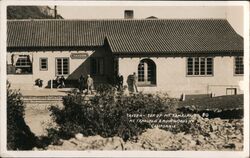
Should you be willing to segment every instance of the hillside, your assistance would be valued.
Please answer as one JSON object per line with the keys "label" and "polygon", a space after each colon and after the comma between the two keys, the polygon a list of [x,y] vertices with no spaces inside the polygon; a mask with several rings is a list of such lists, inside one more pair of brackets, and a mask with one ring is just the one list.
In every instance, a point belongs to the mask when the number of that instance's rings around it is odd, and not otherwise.
{"label": "hillside", "polygon": [[[8,7],[7,8],[7,19],[54,19],[54,9],[51,8],[47,6],[10,6]],[[62,16],[57,14],[57,19],[62,19]]]}

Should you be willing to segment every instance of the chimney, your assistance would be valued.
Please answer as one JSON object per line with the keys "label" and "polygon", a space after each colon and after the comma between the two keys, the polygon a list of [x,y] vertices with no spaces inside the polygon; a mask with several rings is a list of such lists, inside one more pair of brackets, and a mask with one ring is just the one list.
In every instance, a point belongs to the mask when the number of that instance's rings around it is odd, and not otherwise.
{"label": "chimney", "polygon": [[57,19],[57,6],[54,6],[54,18]]}
{"label": "chimney", "polygon": [[132,10],[125,10],[124,13],[124,19],[133,19],[134,17],[134,11]]}

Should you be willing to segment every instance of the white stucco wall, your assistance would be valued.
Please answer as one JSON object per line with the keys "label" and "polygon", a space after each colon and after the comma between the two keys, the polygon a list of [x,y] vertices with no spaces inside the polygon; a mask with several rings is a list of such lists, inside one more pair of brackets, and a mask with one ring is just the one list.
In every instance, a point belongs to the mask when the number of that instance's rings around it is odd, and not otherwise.
{"label": "white stucco wall", "polygon": [[[226,95],[226,88],[237,88],[237,93],[243,93],[239,88],[239,82],[243,80],[243,76],[238,76],[234,75],[234,57],[224,56],[214,57],[214,75],[209,77],[193,76],[186,76],[186,57],[151,57],[150,59],[154,61],[156,65],[156,86],[150,86],[139,87],[139,91],[150,92],[166,92],[173,97],[180,97],[181,94],[207,94],[212,93],[216,95]],[[56,78],[55,60],[59,57],[68,57],[70,64],[70,74],[67,78],[74,79],[78,79],[81,74],[86,75],[90,73],[90,67],[89,58],[83,59],[71,59],[69,51],[64,51],[44,52],[38,51],[40,52],[29,52],[33,57],[33,75],[8,75],[8,80],[18,88],[24,87],[24,85],[28,85],[33,86],[35,80],[40,77],[44,82],[44,86],[46,86],[49,80]],[[124,77],[124,84],[126,85],[127,77],[135,72],[138,74],[137,69],[139,63],[143,58],[138,58],[133,57],[129,58],[118,58],[119,66],[119,71]],[[112,77],[113,73],[113,67],[112,56],[110,56],[101,49],[100,50],[96,49],[94,54],[89,51],[87,51],[89,57],[104,57],[105,72],[105,76],[92,76],[96,82],[100,81],[107,82],[107,75]],[[39,65],[39,58],[48,57],[48,71],[41,71]],[[8,63],[11,63],[11,55],[13,52],[7,55]]]}
{"label": "white stucco wall", "polygon": [[[234,57],[214,57],[214,75],[210,77],[192,76],[186,76],[186,58],[176,57],[177,58],[169,57],[167,58],[149,58],[154,61],[156,65],[157,85],[152,87],[140,87],[138,88],[140,91],[149,92],[155,91],[166,92],[173,97],[180,97],[180,95],[184,93],[187,94],[204,94],[213,93],[216,95],[226,95],[226,88],[237,88],[237,93],[243,93],[239,88],[239,81],[243,80],[243,76],[234,76]],[[127,79],[128,75],[133,74],[133,71],[137,73],[137,69],[139,62],[142,58],[119,58],[119,69],[120,73],[124,76],[125,84]]]}
{"label": "white stucco wall", "polygon": [[[18,88],[22,88],[25,84],[25,88],[32,87],[35,82],[35,80],[39,78],[43,80],[44,86],[47,86],[48,81],[56,78],[56,58],[61,58],[61,57],[70,59],[69,60],[69,75],[66,75],[65,78],[76,80],[80,77],[81,73],[82,74],[86,77],[90,72],[90,57],[100,57],[104,58],[104,65],[105,69],[104,71],[104,75],[100,76],[91,76],[93,77],[95,82],[106,81],[107,81],[107,75],[109,75],[110,76],[113,71],[112,68],[113,65],[112,62],[109,62],[112,58],[110,54],[106,53],[104,49],[102,48],[98,48],[100,49],[95,49],[80,51],[79,52],[75,51],[47,51],[25,52],[21,53],[19,52],[15,52],[7,53],[7,63],[11,65],[11,55],[14,54],[30,54],[32,55],[33,63],[33,73],[31,74],[24,74],[26,75],[18,74],[8,74],[7,79],[12,83],[13,87]],[[88,56],[88,57],[84,59],[73,59],[70,57],[71,53],[79,53],[81,52],[89,55]],[[40,70],[40,58],[47,58],[48,60],[48,70]]]}

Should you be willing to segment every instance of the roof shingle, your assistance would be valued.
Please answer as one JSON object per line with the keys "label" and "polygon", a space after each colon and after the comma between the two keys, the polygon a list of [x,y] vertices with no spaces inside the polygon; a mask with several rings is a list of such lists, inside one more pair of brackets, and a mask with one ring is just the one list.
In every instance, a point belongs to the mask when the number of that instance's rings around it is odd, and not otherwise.
{"label": "roof shingle", "polygon": [[95,46],[104,46],[104,39],[106,38],[113,53],[126,53],[155,52],[204,52],[208,51],[221,52],[225,51],[232,52],[243,52],[243,38],[239,35],[238,35],[227,21],[222,19],[171,19],[173,20],[161,19],[145,20],[21,20],[7,21],[7,45],[9,48],[38,47],[72,47]]}

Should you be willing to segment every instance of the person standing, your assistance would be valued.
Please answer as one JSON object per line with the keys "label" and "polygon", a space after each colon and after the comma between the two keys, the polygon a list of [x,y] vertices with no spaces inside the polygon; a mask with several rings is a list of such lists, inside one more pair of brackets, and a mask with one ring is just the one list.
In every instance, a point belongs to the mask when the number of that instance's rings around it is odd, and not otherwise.
{"label": "person standing", "polygon": [[60,88],[60,78],[61,77],[57,76],[55,82],[56,80],[56,87],[59,88]]}
{"label": "person standing", "polygon": [[135,91],[136,92],[138,92],[137,86],[137,82],[138,78],[135,72],[134,71],[132,80],[133,88]]}
{"label": "person standing", "polygon": [[93,87],[93,80],[88,73],[87,80],[87,92],[88,94],[92,93]]}
{"label": "person standing", "polygon": [[123,88],[123,80],[124,80],[122,75],[119,73],[117,79],[118,77],[118,89],[120,92]]}
{"label": "person standing", "polygon": [[64,76],[61,76],[60,81],[60,86],[61,88],[65,88],[65,80]]}
{"label": "person standing", "polygon": [[84,78],[82,74],[79,79],[79,89],[80,93],[82,93],[84,89]]}

